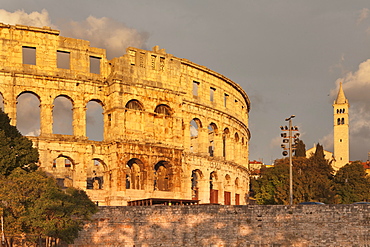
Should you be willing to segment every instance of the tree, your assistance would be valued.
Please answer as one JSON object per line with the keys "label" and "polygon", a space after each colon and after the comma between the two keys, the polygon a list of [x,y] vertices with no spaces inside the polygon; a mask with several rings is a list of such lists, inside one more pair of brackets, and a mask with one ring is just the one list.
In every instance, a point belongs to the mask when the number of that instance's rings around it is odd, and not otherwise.
{"label": "tree", "polygon": [[[334,200],[334,192],[332,180],[333,176],[331,167],[325,159],[321,160],[312,158],[308,159],[304,157],[293,157],[293,199],[294,203],[297,203],[305,201],[319,201],[327,203],[332,203]],[[289,158],[275,160],[275,167],[262,169],[260,177],[251,183],[256,194],[257,203],[262,204],[289,204]]]}
{"label": "tree", "polygon": [[84,191],[73,188],[62,190],[57,184],[55,179],[48,176],[45,172],[37,170],[37,164],[39,155],[37,149],[32,147],[32,142],[20,134],[16,127],[10,125],[10,120],[7,115],[0,110],[0,207],[3,213],[5,221],[5,232],[8,236],[21,235],[26,235],[29,242],[35,243],[41,237],[52,238],[61,240],[67,243],[72,243],[82,228],[84,221],[89,219],[90,216],[97,211],[97,207],[88,197]]}
{"label": "tree", "polygon": [[288,200],[289,196],[288,194],[289,188],[289,166],[285,163],[278,163],[273,166],[269,168],[263,167],[261,170],[259,179],[252,179],[252,187],[255,193],[255,197],[258,204],[288,204]]}
{"label": "tree", "polygon": [[[59,239],[67,243],[72,243],[82,228],[84,221],[89,219],[90,216],[97,211],[97,207],[88,197],[84,191],[69,187],[66,191],[61,189],[53,178],[47,176],[45,172],[41,171],[27,172],[17,167],[8,177],[0,180],[0,193],[1,201],[0,206],[3,208],[6,228],[5,229],[6,234],[10,235],[19,234],[27,234],[30,236],[41,236]],[[35,243],[38,240],[30,238],[28,240]]]}
{"label": "tree", "polygon": [[294,156],[297,157],[306,157],[306,150],[304,142],[301,140],[299,140],[297,144],[296,151],[295,149]]}
{"label": "tree", "polygon": [[370,196],[370,179],[367,175],[365,170],[361,162],[362,161],[358,161],[348,164],[340,168],[335,176],[334,180],[337,196],[339,201],[338,202],[343,204],[347,204],[355,202],[369,200]]}
{"label": "tree", "polygon": [[37,149],[32,147],[32,141],[21,135],[15,126],[10,125],[10,120],[8,116],[0,109],[0,174],[7,176],[11,173],[11,171],[18,167],[29,171],[33,171],[37,169],[37,164],[39,156]]}

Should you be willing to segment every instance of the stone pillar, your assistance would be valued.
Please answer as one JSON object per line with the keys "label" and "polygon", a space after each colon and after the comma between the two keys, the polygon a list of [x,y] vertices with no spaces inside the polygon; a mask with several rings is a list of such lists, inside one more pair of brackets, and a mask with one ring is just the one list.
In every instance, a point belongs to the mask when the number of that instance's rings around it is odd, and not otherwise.
{"label": "stone pillar", "polygon": [[208,153],[208,130],[209,129],[201,127],[203,128],[198,128],[198,153],[202,155],[207,155]]}
{"label": "stone pillar", "polygon": [[41,101],[40,106],[40,136],[49,136],[53,134],[53,114],[52,116],[53,108],[53,104],[49,103],[42,103]]}
{"label": "stone pillar", "polygon": [[210,184],[209,175],[205,174],[203,178],[204,179],[199,179],[198,182],[199,188],[198,193],[198,198],[200,201],[200,203],[210,203]]}
{"label": "stone pillar", "polygon": [[185,152],[190,152],[191,139],[190,132],[190,122],[184,121],[183,123],[183,127],[184,143],[184,148]]}
{"label": "stone pillar", "polygon": [[82,105],[82,103],[77,104],[76,102],[73,109],[73,132],[74,136],[85,137],[86,137],[86,107]]}
{"label": "stone pillar", "polygon": [[17,102],[15,98],[13,98],[13,95],[8,93],[3,93],[4,112],[9,115],[8,116],[10,119],[10,123],[11,125],[16,126],[16,112]]}
{"label": "stone pillar", "polygon": [[222,157],[223,155],[223,144],[222,133],[217,133],[214,138],[215,147],[214,156],[215,157]]}

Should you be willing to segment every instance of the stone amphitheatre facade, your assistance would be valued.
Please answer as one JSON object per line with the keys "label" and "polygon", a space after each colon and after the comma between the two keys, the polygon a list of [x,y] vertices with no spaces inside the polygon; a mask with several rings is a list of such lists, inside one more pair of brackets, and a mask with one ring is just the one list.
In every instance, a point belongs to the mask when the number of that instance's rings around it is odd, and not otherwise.
{"label": "stone amphitheatre facade", "polygon": [[[201,203],[245,204],[249,187],[248,160],[248,148],[250,136],[248,121],[250,102],[247,95],[238,84],[216,72],[187,60],[175,57],[156,47],[151,51],[128,47],[125,55],[108,60],[104,49],[91,47],[88,41],[59,36],[59,31],[47,27],[41,28],[18,25],[0,24],[0,93],[3,103],[3,110],[11,119],[11,123],[18,126],[17,119],[20,109],[19,98],[26,94],[36,98],[38,103],[36,109],[28,110],[37,112],[39,119],[39,133],[29,137],[40,152],[39,164],[41,168],[55,177],[62,187],[72,186],[84,189],[92,199],[102,205],[126,205],[130,201],[151,198],[197,200]],[[87,106],[89,102],[97,102],[102,110],[103,140],[92,140],[87,134]],[[54,128],[56,121],[61,121],[53,112],[55,101],[60,98],[69,99],[72,119],[61,120],[71,125],[72,134],[55,133]]]}

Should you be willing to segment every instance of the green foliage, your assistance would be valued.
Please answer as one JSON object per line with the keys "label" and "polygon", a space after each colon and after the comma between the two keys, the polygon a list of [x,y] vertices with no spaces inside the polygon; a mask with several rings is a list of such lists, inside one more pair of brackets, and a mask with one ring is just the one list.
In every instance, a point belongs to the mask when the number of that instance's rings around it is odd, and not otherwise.
{"label": "green foliage", "polygon": [[10,125],[10,120],[8,116],[0,109],[0,174],[6,176],[10,174],[12,170],[18,167],[28,171],[33,171],[37,169],[37,164],[39,156],[37,149],[32,147],[32,141],[21,135],[15,126]]}
{"label": "green foliage", "polygon": [[289,199],[288,190],[289,192],[289,166],[284,163],[277,163],[274,167],[270,168],[262,168],[260,178],[256,180],[252,179],[252,187],[255,193],[256,200],[258,204],[287,204]]}
{"label": "green foliage", "polygon": [[97,211],[97,207],[88,197],[84,191],[73,188],[69,188],[64,191],[59,188],[53,178],[47,176],[45,172],[39,171],[31,172],[27,172],[17,167],[7,178],[0,180],[0,196],[2,199],[0,206],[4,209],[5,223],[6,227],[5,230],[7,234],[29,234],[41,236],[46,236],[60,239],[70,244],[78,235],[78,231],[82,229],[83,224],[91,215]]}
{"label": "green foliage", "polygon": [[[15,127],[10,125],[10,120],[7,115],[0,110],[0,206],[3,210],[5,224],[5,235],[40,236],[59,239],[67,243],[72,243],[77,236],[83,225],[85,220],[88,220],[91,215],[97,211],[97,207],[88,197],[84,191],[69,187],[66,191],[59,188],[55,180],[42,171],[37,170],[37,164],[39,155],[37,149],[32,147],[32,141],[21,135]],[[28,241],[35,243],[38,239],[32,239],[28,238]]]}
{"label": "green foliage", "polygon": [[346,204],[362,201],[369,200],[370,196],[370,179],[367,175],[363,166],[359,160],[350,164],[348,164],[339,169],[334,179],[336,192],[338,197],[339,203]]}
{"label": "green foliage", "polygon": [[299,140],[297,144],[296,151],[295,149],[294,156],[297,157],[306,157],[306,148],[304,142],[301,140]]}
{"label": "green foliage", "polygon": [[[334,200],[334,192],[332,179],[333,177],[333,171],[330,165],[324,158],[318,159],[320,158],[315,157],[308,159],[304,157],[294,157],[292,161],[293,165],[293,197],[294,203],[297,203],[305,201],[319,201],[327,203],[332,203]],[[258,204],[289,204],[289,158],[276,160],[274,167],[262,169],[260,178],[252,182],[252,187],[256,194],[256,199]]]}

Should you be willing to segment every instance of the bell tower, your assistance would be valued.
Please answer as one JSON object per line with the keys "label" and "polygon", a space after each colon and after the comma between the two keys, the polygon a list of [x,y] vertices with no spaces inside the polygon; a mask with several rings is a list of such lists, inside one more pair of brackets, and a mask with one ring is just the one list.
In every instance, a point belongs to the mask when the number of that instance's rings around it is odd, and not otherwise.
{"label": "bell tower", "polygon": [[335,162],[333,166],[334,170],[337,170],[345,165],[349,162],[349,114],[348,116],[350,106],[346,98],[342,86],[341,82],[340,85],[337,97],[333,104],[334,114],[334,156]]}

